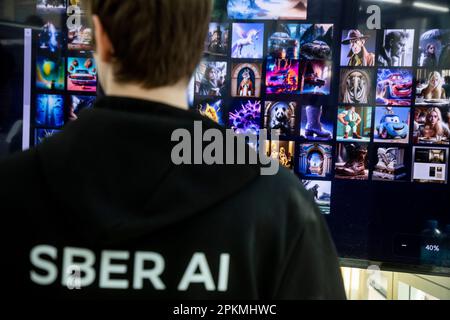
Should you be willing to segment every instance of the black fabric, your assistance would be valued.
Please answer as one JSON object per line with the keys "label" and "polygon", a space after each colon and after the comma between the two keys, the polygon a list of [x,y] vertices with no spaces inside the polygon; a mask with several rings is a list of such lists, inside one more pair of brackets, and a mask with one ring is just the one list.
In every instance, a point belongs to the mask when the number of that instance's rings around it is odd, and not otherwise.
{"label": "black fabric", "polygon": [[[292,173],[282,168],[277,176],[260,176],[260,167],[248,165],[192,165],[174,166],[170,157],[172,148],[171,135],[175,129],[184,128],[193,133],[193,121],[202,121],[204,129],[221,127],[195,113],[174,108],[161,104],[131,99],[106,97],[99,100],[94,109],[82,112],[79,120],[68,125],[63,132],[49,139],[38,147],[0,162],[0,201],[3,251],[2,258],[3,292],[9,292],[10,297],[89,299],[119,298],[124,299],[345,299],[344,292],[335,251],[323,218],[310,196]],[[95,280],[88,286],[77,290],[69,290],[63,280],[63,260],[69,248],[87,249],[94,253]],[[141,252],[158,254],[165,261],[160,277],[163,287],[147,279],[142,288],[134,288],[136,257]],[[111,279],[122,280],[123,288],[107,289],[101,282],[105,250],[123,253],[109,262],[127,269],[112,272]],[[180,284],[195,256],[205,262],[214,286],[205,284],[205,278],[191,277],[186,289]],[[32,262],[32,251],[42,245],[55,248],[56,256],[40,255],[40,260],[48,263],[42,268]],[[32,275],[49,276],[49,270],[56,270],[55,280],[47,284],[36,284]],[[206,275],[204,265],[194,271],[199,276]],[[151,260],[141,267],[151,269],[157,264]],[[222,268],[220,262],[224,255],[230,258],[223,261]]]}

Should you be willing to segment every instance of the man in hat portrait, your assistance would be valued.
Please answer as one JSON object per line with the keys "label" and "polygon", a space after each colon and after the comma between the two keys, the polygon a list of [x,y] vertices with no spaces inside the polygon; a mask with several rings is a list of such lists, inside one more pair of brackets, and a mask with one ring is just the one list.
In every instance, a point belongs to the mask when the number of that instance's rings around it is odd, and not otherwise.
{"label": "man in hat portrait", "polygon": [[367,38],[368,40],[370,36],[362,34],[359,30],[349,30],[347,37],[342,41],[343,45],[350,45],[350,51],[347,56],[348,60],[348,66],[375,66],[375,54],[368,51],[365,46]]}

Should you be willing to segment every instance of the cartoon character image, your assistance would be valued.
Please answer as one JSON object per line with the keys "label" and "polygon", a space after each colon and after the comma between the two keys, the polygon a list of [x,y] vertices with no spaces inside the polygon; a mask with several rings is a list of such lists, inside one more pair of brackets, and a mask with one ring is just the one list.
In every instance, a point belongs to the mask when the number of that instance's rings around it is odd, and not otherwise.
{"label": "cartoon character image", "polygon": [[383,116],[377,129],[380,139],[403,139],[407,138],[409,131],[409,125],[401,121],[399,116],[394,113],[390,114],[387,114]]}
{"label": "cartoon character image", "polygon": [[358,126],[361,124],[362,120],[361,116],[357,113],[355,107],[349,106],[347,106],[344,111],[339,114],[338,116],[338,120],[345,126],[345,130],[344,139],[348,139],[350,134],[352,134],[353,139],[363,139],[361,138],[363,137],[358,134]]}
{"label": "cartoon character image", "polygon": [[409,105],[410,103],[409,99],[411,98],[413,89],[413,84],[412,79],[406,79],[402,74],[398,73],[393,73],[385,80],[378,82],[377,89],[377,103],[387,105]]}
{"label": "cartoon character image", "polygon": [[347,65],[350,66],[375,66],[375,54],[368,51],[366,47],[366,42],[370,37],[369,35],[365,35],[360,31],[356,29],[351,29],[353,30],[349,30],[347,37],[341,42],[344,45],[350,47],[350,50],[346,57],[348,58]]}

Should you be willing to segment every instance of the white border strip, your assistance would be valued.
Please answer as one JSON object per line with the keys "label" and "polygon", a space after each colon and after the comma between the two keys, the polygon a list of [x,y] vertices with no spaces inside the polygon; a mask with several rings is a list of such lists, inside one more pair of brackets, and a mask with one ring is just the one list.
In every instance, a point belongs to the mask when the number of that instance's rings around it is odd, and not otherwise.
{"label": "white border strip", "polygon": [[23,95],[23,125],[22,148],[24,150],[30,149],[30,143],[31,109],[31,77],[32,71],[31,67],[32,57],[32,30],[27,28],[28,29],[24,29],[24,72]]}

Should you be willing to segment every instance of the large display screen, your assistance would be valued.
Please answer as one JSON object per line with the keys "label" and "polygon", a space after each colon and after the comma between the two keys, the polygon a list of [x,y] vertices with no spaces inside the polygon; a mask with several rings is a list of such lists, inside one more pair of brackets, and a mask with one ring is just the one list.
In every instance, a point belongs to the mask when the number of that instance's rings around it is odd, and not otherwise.
{"label": "large display screen", "polygon": [[34,66],[31,83],[31,97],[30,146],[37,146],[45,139],[61,131],[66,124],[77,119],[81,110],[93,107],[96,98],[97,88],[97,70],[96,63],[93,57],[93,31],[86,15],[86,1],[78,0],[36,0],[34,19],[37,30],[33,32],[33,44],[32,65]]}
{"label": "large display screen", "polygon": [[[450,114],[450,25],[444,17],[450,6],[449,1],[436,1],[435,6],[418,6],[406,1],[386,3],[382,1],[248,0],[217,0],[205,45],[204,56],[191,82],[190,104],[192,108],[240,134],[258,134],[260,129],[277,130],[280,137],[278,141],[267,140],[260,148],[298,176],[301,183],[308,189],[328,221],[339,253],[345,265],[360,266],[380,263],[387,268],[449,274],[450,200],[449,176]],[[379,20],[380,27],[371,25]]]}
{"label": "large display screen", "polygon": [[[343,265],[363,267],[376,263],[385,269],[449,275],[450,271],[449,245],[450,223],[449,151],[450,145],[450,0],[434,0],[433,3],[416,1],[326,0],[215,0],[213,14],[204,48],[204,56],[193,76],[189,86],[189,102],[192,108],[238,134],[257,134],[262,129],[278,130],[279,140],[268,140],[259,147],[295,174],[317,203],[327,221]],[[13,1],[1,0],[0,20],[19,22],[33,29],[33,42],[31,86],[30,145],[36,145],[48,137],[59,132],[68,122],[77,120],[80,110],[93,107],[98,84],[96,64],[92,57],[92,32],[81,0],[59,0]],[[76,25],[67,24],[69,6],[80,7],[80,23]]]}

